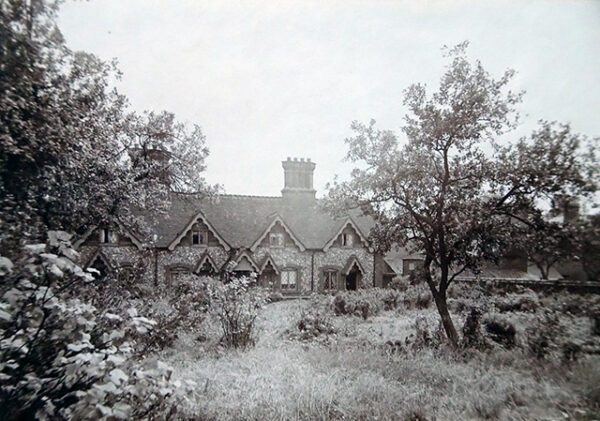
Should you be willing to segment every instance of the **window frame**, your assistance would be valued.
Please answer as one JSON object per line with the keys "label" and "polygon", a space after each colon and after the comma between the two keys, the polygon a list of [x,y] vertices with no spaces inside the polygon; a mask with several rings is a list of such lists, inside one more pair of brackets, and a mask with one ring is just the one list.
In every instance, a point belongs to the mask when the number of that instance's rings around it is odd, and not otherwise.
{"label": "window frame", "polygon": [[[298,291],[298,287],[299,273],[298,269],[294,268],[283,268],[280,273],[279,280],[280,288],[282,293],[294,293]],[[293,288],[284,288],[284,279],[288,273],[294,273],[294,284]],[[285,285],[292,285],[287,283]]]}
{"label": "window frame", "polygon": [[101,228],[100,230],[100,234],[99,243],[102,244],[117,244],[118,240],[117,233],[113,230],[106,228]]}
{"label": "window frame", "polygon": [[173,276],[176,274],[186,272],[184,275],[192,275],[193,273],[193,268],[189,267],[188,265],[182,264],[176,264],[170,266],[166,268],[167,270],[168,282],[172,284],[175,280],[176,276]]}
{"label": "window frame", "polygon": [[[192,229],[191,232],[191,245],[194,247],[202,247],[207,245],[208,241],[207,234],[206,230],[198,229]],[[194,239],[196,235],[198,239],[198,243],[194,243]]]}
{"label": "window frame", "polygon": [[[274,248],[283,248],[285,245],[285,237],[283,233],[270,233],[269,236],[269,247]],[[272,240],[277,239],[276,243]]]}
{"label": "window frame", "polygon": [[351,233],[342,233],[341,236],[341,243],[342,247],[353,247],[353,239],[354,235]]}
{"label": "window frame", "polygon": [[[339,290],[339,271],[336,269],[325,269],[323,272],[323,292],[333,292]],[[329,282],[330,288],[327,288]],[[333,280],[330,278],[333,277]]]}

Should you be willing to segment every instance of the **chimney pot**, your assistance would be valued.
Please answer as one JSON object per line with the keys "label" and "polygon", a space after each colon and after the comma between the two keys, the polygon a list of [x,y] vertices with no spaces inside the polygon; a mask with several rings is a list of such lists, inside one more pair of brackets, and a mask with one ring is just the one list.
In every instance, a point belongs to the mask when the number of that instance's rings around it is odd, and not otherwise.
{"label": "chimney pot", "polygon": [[304,162],[304,158],[300,158],[300,161],[303,162]]}
{"label": "chimney pot", "polygon": [[311,162],[311,158],[307,158],[307,162]]}
{"label": "chimney pot", "polygon": [[291,161],[291,157],[287,157],[287,161]]}
{"label": "chimney pot", "polygon": [[293,159],[294,162],[297,162],[298,160],[297,156],[296,158],[295,156]]}

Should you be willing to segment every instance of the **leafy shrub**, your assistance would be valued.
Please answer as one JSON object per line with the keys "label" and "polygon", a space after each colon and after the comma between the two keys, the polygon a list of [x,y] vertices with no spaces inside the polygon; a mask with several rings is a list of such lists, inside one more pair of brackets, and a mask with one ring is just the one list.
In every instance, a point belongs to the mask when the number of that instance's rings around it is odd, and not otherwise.
{"label": "leafy shrub", "polygon": [[396,291],[404,292],[410,288],[411,286],[410,281],[408,277],[401,276],[397,276],[388,284],[388,288],[389,288]]}
{"label": "leafy shrub", "polygon": [[210,311],[219,320],[223,335],[221,339],[221,344],[226,347],[241,348],[253,345],[256,341],[254,329],[256,319],[260,310],[267,303],[267,293],[261,288],[249,287],[255,283],[253,278],[248,277],[233,278],[225,284],[215,281],[207,284],[210,297]]}
{"label": "leafy shrub", "polygon": [[302,313],[300,319],[296,325],[300,333],[300,339],[307,340],[315,338],[323,334],[331,334],[336,333],[336,329],[333,326],[326,312],[315,309],[310,310],[312,311]]}
{"label": "leafy shrub", "polygon": [[455,313],[459,313],[470,312],[474,307],[483,314],[491,306],[490,297],[481,286],[474,284],[458,283],[460,284],[453,284],[448,291],[448,303],[448,308]]}
{"label": "leafy shrub", "polygon": [[419,351],[425,348],[432,348],[436,349],[446,343],[446,339],[442,324],[440,322],[436,330],[430,330],[428,320],[423,316],[418,316],[415,321],[415,334],[407,337],[405,342],[408,347],[409,344],[414,351]]}
{"label": "leafy shrub", "polygon": [[403,302],[406,308],[412,309],[410,308],[423,309],[428,308],[431,304],[433,300],[432,295],[426,284],[421,283],[417,285],[412,285],[405,293]]}
{"label": "leafy shrub", "polygon": [[2,258],[0,313],[0,406],[4,411],[5,419],[117,419],[153,417],[168,412],[174,404],[170,397],[174,392],[168,367],[159,363],[151,369],[136,366],[135,353],[136,337],[152,330],[156,322],[139,316],[134,309],[121,315],[106,312],[102,317],[95,307],[69,295],[65,292],[93,279],[73,262],[78,255],[71,247],[69,234],[50,230],[48,244],[26,245],[22,258],[14,263]]}
{"label": "leafy shrub", "polygon": [[482,350],[488,347],[484,337],[481,331],[481,318],[482,314],[480,310],[476,308],[472,308],[471,311],[465,320],[462,330],[463,332],[463,347],[468,348],[473,348]]}
{"label": "leafy shrub", "polygon": [[335,315],[354,315],[365,319],[377,315],[383,310],[393,310],[397,308],[401,302],[402,296],[400,293],[394,290],[375,288],[370,288],[357,291],[341,291],[336,294],[332,303],[332,308]]}
{"label": "leafy shrub", "polygon": [[513,348],[516,344],[516,328],[508,319],[504,318],[497,314],[487,314],[484,321],[485,330],[491,340],[508,348]]}
{"label": "leafy shrub", "polygon": [[394,290],[386,290],[388,291],[383,291],[382,295],[382,299],[384,310],[388,311],[397,309],[402,302],[402,295],[398,292]]}
{"label": "leafy shrub", "polygon": [[558,343],[563,331],[558,315],[549,311],[545,311],[534,319],[526,331],[527,335],[527,340],[529,352],[538,359],[544,359],[550,352],[559,347]]}
{"label": "leafy shrub", "polygon": [[507,294],[504,298],[499,298],[495,301],[495,305],[500,312],[512,312],[516,311],[529,312],[534,312],[540,307],[539,298],[535,292],[529,289],[524,292],[519,294]]}

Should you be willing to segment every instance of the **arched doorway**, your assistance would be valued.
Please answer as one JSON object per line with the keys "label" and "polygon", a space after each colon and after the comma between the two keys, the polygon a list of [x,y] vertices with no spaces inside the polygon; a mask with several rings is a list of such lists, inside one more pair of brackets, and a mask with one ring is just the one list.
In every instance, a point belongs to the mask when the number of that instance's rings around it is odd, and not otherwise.
{"label": "arched doorway", "polygon": [[274,267],[268,262],[262,271],[259,277],[259,285],[266,288],[277,289],[278,285],[278,275]]}
{"label": "arched doorway", "polygon": [[359,266],[355,262],[345,277],[345,284],[346,290],[355,291],[359,289],[360,282],[362,278],[362,272]]}

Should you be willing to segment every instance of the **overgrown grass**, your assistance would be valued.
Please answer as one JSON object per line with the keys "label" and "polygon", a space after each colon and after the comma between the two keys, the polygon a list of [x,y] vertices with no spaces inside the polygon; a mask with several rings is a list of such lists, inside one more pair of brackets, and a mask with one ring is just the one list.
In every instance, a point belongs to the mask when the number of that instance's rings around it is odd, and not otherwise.
{"label": "overgrown grass", "polygon": [[394,338],[402,340],[414,331],[414,318],[423,314],[432,323],[436,321],[434,310],[401,312],[385,311],[367,320],[351,315],[333,318],[337,333],[310,341],[291,340],[288,331],[294,329],[302,313],[316,303],[309,301],[285,301],[268,305],[259,318],[260,338],[255,347],[244,351],[226,351],[215,346],[181,348],[170,353],[169,362],[175,369],[174,375],[179,381],[194,380],[198,386],[179,410],[180,416],[196,419],[432,419],[444,420],[465,419],[565,419],[565,416],[590,419],[600,395],[597,386],[600,382],[600,360],[594,356],[567,367],[557,362],[541,365],[519,350],[508,351],[500,350],[472,355],[468,358],[454,353],[425,350],[421,352],[391,352],[384,342]]}

